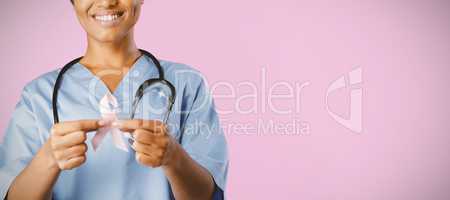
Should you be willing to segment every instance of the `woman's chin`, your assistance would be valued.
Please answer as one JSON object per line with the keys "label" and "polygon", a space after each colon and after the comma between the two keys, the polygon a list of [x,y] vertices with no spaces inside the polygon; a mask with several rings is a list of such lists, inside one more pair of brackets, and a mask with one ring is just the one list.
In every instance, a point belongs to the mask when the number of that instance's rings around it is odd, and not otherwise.
{"label": "woman's chin", "polygon": [[104,34],[100,34],[90,35],[97,41],[103,43],[111,43],[115,42],[120,41],[123,39],[123,36],[119,34],[115,33],[102,33]]}

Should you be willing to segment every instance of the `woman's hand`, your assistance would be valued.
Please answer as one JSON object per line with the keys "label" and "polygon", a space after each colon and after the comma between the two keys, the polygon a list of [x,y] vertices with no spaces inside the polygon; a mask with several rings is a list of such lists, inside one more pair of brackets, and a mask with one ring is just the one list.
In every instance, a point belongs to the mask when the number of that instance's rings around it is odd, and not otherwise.
{"label": "woman's hand", "polygon": [[86,157],[87,145],[85,144],[87,132],[97,130],[100,126],[97,120],[80,120],[76,121],[62,122],[54,125],[51,130],[51,135],[49,140],[50,144],[50,150],[57,166],[62,170],[67,170],[75,168],[80,166],[86,161]]}
{"label": "woman's hand", "polygon": [[167,166],[173,163],[176,149],[178,144],[175,140],[168,132],[166,125],[160,121],[152,120],[129,120],[119,121],[112,124],[122,130],[122,131],[129,132],[133,135],[134,141],[132,147],[136,152],[136,160],[143,165],[153,168],[163,166],[161,167]]}
{"label": "woman's hand", "polygon": [[163,171],[169,182],[176,199],[211,199],[214,189],[214,181],[209,171],[204,168],[190,157],[189,155],[175,139],[168,132],[166,125],[160,121],[148,120],[126,120],[113,123],[113,126],[120,128],[123,131],[132,133],[135,140],[133,146],[136,152],[136,160],[144,166],[153,167],[162,167]]}

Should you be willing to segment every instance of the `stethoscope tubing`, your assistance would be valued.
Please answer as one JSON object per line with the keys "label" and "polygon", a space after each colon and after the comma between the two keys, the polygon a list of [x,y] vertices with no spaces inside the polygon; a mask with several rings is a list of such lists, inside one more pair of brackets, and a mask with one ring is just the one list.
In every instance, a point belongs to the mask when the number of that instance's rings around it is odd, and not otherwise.
{"label": "stethoscope tubing", "polygon": [[[160,63],[153,54],[145,50],[139,49],[142,54],[150,58],[154,64],[158,71],[159,77],[146,80],[141,84],[136,92],[132,107],[131,119],[134,119],[135,111],[145,92],[145,89],[155,84],[159,83],[167,86],[170,90],[170,94],[169,98],[168,107],[166,114],[164,117],[163,122],[166,123],[171,112],[176,96],[176,90],[172,83],[165,79],[164,72]],[[79,57],[66,64],[60,71],[57,76],[53,90],[52,99],[53,118],[54,124],[60,123],[57,106],[58,102],[58,92],[61,86],[64,74],[74,65],[80,61],[83,57]]]}

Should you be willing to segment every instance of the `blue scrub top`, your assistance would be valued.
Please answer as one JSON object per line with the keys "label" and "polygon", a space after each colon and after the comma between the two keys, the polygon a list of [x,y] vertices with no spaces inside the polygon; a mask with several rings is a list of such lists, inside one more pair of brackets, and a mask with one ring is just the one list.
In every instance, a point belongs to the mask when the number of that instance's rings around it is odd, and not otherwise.
{"label": "blue scrub top", "polygon": [[[53,189],[53,199],[80,199],[87,200],[108,199],[112,200],[137,199],[152,199],[159,200],[174,199],[168,181],[161,168],[148,168],[136,162],[133,150],[126,152],[115,147],[110,134],[105,137],[98,149],[94,151],[90,142],[95,133],[88,133],[88,144],[87,161],[77,169],[62,171]],[[216,192],[225,189],[228,165],[227,148],[223,130],[220,126],[218,115],[215,110],[213,100],[208,90],[206,82],[200,73],[192,68],[183,64],[166,61],[160,61],[165,73],[165,78],[175,86],[177,92],[174,107],[168,121],[170,134],[178,140],[182,139],[180,144],[194,160],[210,172],[216,184]],[[53,122],[51,98],[54,84],[59,70],[55,70],[41,76],[27,84],[24,89],[7,128],[3,142],[0,146],[0,199],[4,198],[12,181],[27,165],[49,137],[50,132]],[[85,119],[100,119],[99,101],[109,90],[99,78],[95,76],[82,64],[78,63],[66,72],[58,96],[58,108],[60,121],[67,121]],[[116,98],[120,106],[119,119],[129,119],[132,104],[136,90],[146,79],[159,77],[158,72],[152,61],[147,56],[141,56],[134,64],[124,77],[113,94]],[[144,99],[138,107],[135,118],[148,119],[160,119],[159,115],[153,115],[146,103],[152,102],[153,97],[144,95]]]}

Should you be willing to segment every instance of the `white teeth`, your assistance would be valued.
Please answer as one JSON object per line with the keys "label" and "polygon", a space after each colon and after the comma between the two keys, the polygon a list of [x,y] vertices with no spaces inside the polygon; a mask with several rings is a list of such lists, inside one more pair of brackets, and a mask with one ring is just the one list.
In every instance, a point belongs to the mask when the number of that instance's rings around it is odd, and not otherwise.
{"label": "white teeth", "polygon": [[117,14],[113,15],[99,15],[95,16],[95,19],[102,21],[112,21],[117,19],[118,17],[119,19],[119,15]]}

